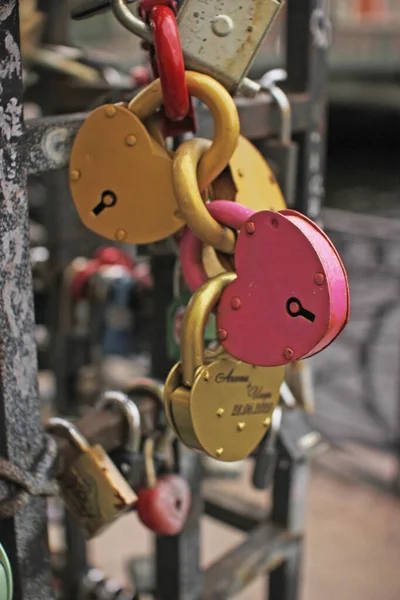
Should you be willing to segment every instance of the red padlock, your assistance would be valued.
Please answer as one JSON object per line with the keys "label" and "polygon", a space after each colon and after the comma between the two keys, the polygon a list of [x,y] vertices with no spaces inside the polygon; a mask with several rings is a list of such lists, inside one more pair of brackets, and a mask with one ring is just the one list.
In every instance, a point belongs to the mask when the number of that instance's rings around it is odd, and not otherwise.
{"label": "red padlock", "polygon": [[71,285],[71,294],[76,299],[82,298],[85,286],[90,278],[98,271],[101,266],[112,265],[120,265],[125,267],[130,271],[134,270],[135,265],[134,261],[123,251],[116,247],[105,246],[96,250],[93,257],[82,270],[77,273],[74,278]]}
{"label": "red padlock", "polygon": [[[347,274],[337,251],[325,233],[310,220],[299,213],[289,210],[279,212],[263,211],[249,216],[237,204],[225,201],[215,201],[207,206],[211,215],[222,224],[236,228],[240,220],[242,226],[235,250],[235,263],[238,276],[224,291],[217,309],[217,325],[219,341],[227,352],[242,361],[259,366],[278,366],[312,356],[327,347],[341,332],[349,320],[349,292]],[[201,260],[201,242],[196,240],[191,232],[186,229],[181,242],[181,261],[183,274],[192,290],[207,279]]]}
{"label": "red padlock", "polygon": [[181,476],[176,474],[164,475],[157,479],[154,463],[154,438],[148,437],[144,444],[144,450],[146,477],[146,485],[137,489],[138,499],[136,506],[138,516],[144,525],[158,535],[173,536],[181,532],[185,524],[191,504],[191,492],[187,481]]}

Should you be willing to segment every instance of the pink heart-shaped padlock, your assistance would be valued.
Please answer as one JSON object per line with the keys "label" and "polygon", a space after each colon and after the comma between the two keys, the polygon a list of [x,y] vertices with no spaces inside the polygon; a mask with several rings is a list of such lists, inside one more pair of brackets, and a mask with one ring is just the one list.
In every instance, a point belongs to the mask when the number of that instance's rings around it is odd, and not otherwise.
{"label": "pink heart-shaped padlock", "polygon": [[[235,261],[238,277],[224,291],[217,309],[217,324],[219,339],[225,350],[233,356],[245,362],[260,366],[277,366],[311,356],[321,351],[337,337],[349,320],[349,293],[347,275],[340,257],[326,234],[309,219],[294,211],[285,210],[280,212],[264,211],[251,215],[247,220],[243,219],[235,253]],[[204,279],[204,270],[199,266],[198,253],[199,243],[193,243],[193,234],[184,232],[181,249],[182,270],[190,285]],[[237,227],[231,214],[236,210],[235,203],[216,201],[207,206],[211,215],[223,224]],[[192,269],[187,269],[191,261]]]}

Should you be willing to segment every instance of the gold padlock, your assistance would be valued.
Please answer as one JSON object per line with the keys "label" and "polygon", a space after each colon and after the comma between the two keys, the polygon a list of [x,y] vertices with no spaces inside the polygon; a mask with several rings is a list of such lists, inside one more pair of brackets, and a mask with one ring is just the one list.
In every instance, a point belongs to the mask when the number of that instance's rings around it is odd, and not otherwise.
{"label": "gold padlock", "polygon": [[[176,201],[172,177],[172,159],[168,151],[153,138],[144,124],[162,104],[162,94],[160,82],[156,80],[135,97],[127,107],[120,105],[105,105],[95,110],[84,123],[78,133],[72,149],[70,163],[70,189],[76,208],[83,223],[94,232],[109,239],[122,242],[144,244],[158,241],[176,233],[185,223]],[[199,185],[203,190],[227,165],[237,145],[240,126],[236,106],[227,91],[210,77],[196,73],[186,72],[189,92],[203,101],[209,108],[215,120],[215,138],[205,153],[199,166]],[[154,126],[150,126],[154,133]]]}
{"label": "gold padlock", "polygon": [[284,367],[270,368],[261,368],[238,361],[226,353],[218,354],[206,361],[204,350],[204,331],[209,315],[217,303],[223,291],[237,276],[233,273],[224,273],[208,281],[196,291],[187,308],[183,323],[181,340],[181,353],[182,361],[172,369],[166,381],[164,393],[164,405],[170,425],[182,443],[192,449],[199,450],[211,457],[227,462],[239,461],[247,457],[259,443],[270,426],[272,414],[278,402],[280,390],[284,377]]}
{"label": "gold padlock", "polygon": [[279,211],[286,208],[285,200],[274,175],[268,164],[256,147],[245,137],[240,136],[237,147],[227,167],[212,184],[212,199],[219,199],[232,200],[256,211],[269,210]]}
{"label": "gold padlock", "polygon": [[98,445],[91,447],[73,424],[61,418],[52,418],[48,423],[46,429],[50,432],[57,432],[68,437],[80,453],[78,457],[59,478],[60,494],[70,511],[84,531],[85,535],[89,539],[97,535],[118,518],[133,507],[137,500],[137,496],[128,484],[102,447]]}

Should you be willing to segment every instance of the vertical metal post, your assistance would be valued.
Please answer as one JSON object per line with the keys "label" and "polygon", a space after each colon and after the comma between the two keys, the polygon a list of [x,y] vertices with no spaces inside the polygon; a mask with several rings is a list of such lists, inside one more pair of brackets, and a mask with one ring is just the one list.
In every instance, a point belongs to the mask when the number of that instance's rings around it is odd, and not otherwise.
{"label": "vertical metal post", "polygon": [[[179,536],[171,537],[156,537],[156,580],[157,598],[164,600],[200,600],[203,588],[203,575],[200,569],[200,520],[203,513],[203,501],[201,497],[201,489],[202,469],[201,460],[197,454],[180,447],[179,455],[179,470],[188,481],[191,487],[192,495],[192,504],[185,528]],[[152,347],[152,371],[154,376],[160,379],[164,379],[173,365],[166,357],[166,310],[173,298],[173,271],[176,258],[170,255],[154,257],[152,261],[152,270],[154,279],[155,317],[153,324]]]}
{"label": "vertical metal post", "polygon": [[[24,169],[22,75],[19,32],[19,13],[17,0],[4,0],[0,5],[0,201],[0,440],[0,455],[21,467],[30,470],[42,451],[43,442],[37,381],[37,362],[34,329],[33,293],[30,264],[28,206],[26,190],[26,174]],[[14,600],[49,600],[52,596],[51,592],[47,535],[46,500],[31,497],[26,506],[13,518],[0,520],[0,538],[12,565],[14,580]],[[9,489],[0,482],[0,500],[8,496]]]}
{"label": "vertical metal post", "polygon": [[[294,534],[302,534],[304,530],[309,467],[306,461],[294,461],[282,446],[280,447],[279,457],[274,481],[272,511],[271,516],[273,523],[286,529]],[[303,540],[299,541],[293,544],[290,555],[281,566],[270,573],[268,600],[298,600],[300,596],[300,586],[301,566],[303,547]]]}
{"label": "vertical metal post", "polygon": [[307,215],[316,221],[320,221],[325,193],[324,183],[326,140],[327,71],[327,51],[331,42],[329,0],[288,0],[287,21],[287,53],[288,91],[292,93],[308,93],[310,98],[309,116],[307,129],[295,138],[299,145],[299,159],[297,188],[295,209]]}

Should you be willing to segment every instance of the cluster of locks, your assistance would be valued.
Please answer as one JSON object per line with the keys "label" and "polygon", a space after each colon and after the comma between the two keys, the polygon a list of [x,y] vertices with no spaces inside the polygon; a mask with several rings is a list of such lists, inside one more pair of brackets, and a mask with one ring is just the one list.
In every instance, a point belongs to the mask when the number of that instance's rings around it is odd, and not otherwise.
{"label": "cluster of locks", "polygon": [[[132,391],[147,393],[161,401],[170,426],[160,435],[141,440],[140,417],[135,402],[123,394],[106,394],[100,408],[114,404],[124,411],[129,427],[128,449],[111,460],[100,446],[90,448],[77,429],[67,421],[53,418],[48,429],[68,436],[79,454],[60,480],[62,496],[90,537],[133,505],[144,523],[155,532],[174,536],[182,527],[190,506],[190,491],[184,479],[174,473],[173,440],[217,460],[230,462],[246,459],[271,430],[275,433],[280,416],[279,401],[287,367],[322,351],[341,333],[349,318],[349,293],[347,275],[335,247],[325,233],[307,217],[287,207],[284,197],[268,163],[254,146],[240,134],[240,121],[231,92],[257,93],[261,86],[243,77],[281,2],[264,2],[265,13],[255,17],[254,8],[243,2],[243,19],[226,14],[208,19],[209,3],[184,2],[177,14],[182,42],[177,53],[172,41],[177,39],[174,2],[146,0],[140,3],[140,18],[130,13],[122,0],[113,1],[114,12],[123,23],[148,42],[154,38],[153,64],[158,77],[127,103],[102,105],[89,115],[76,136],[71,155],[69,173],[72,198],[82,222],[96,234],[118,243],[151,244],[172,237],[178,249],[176,299],[170,309],[170,355],[178,360],[163,386],[150,381],[137,381]],[[221,67],[226,40],[235,27],[244,27],[253,40],[229,71]],[[192,97],[204,103],[214,119],[213,140],[182,136],[196,131]],[[144,454],[146,481],[135,481],[135,455]],[[207,26],[220,44],[206,50],[207,37],[200,43],[200,32]],[[291,140],[284,138],[277,146],[293,158]],[[185,286],[182,311],[181,284]]]}

